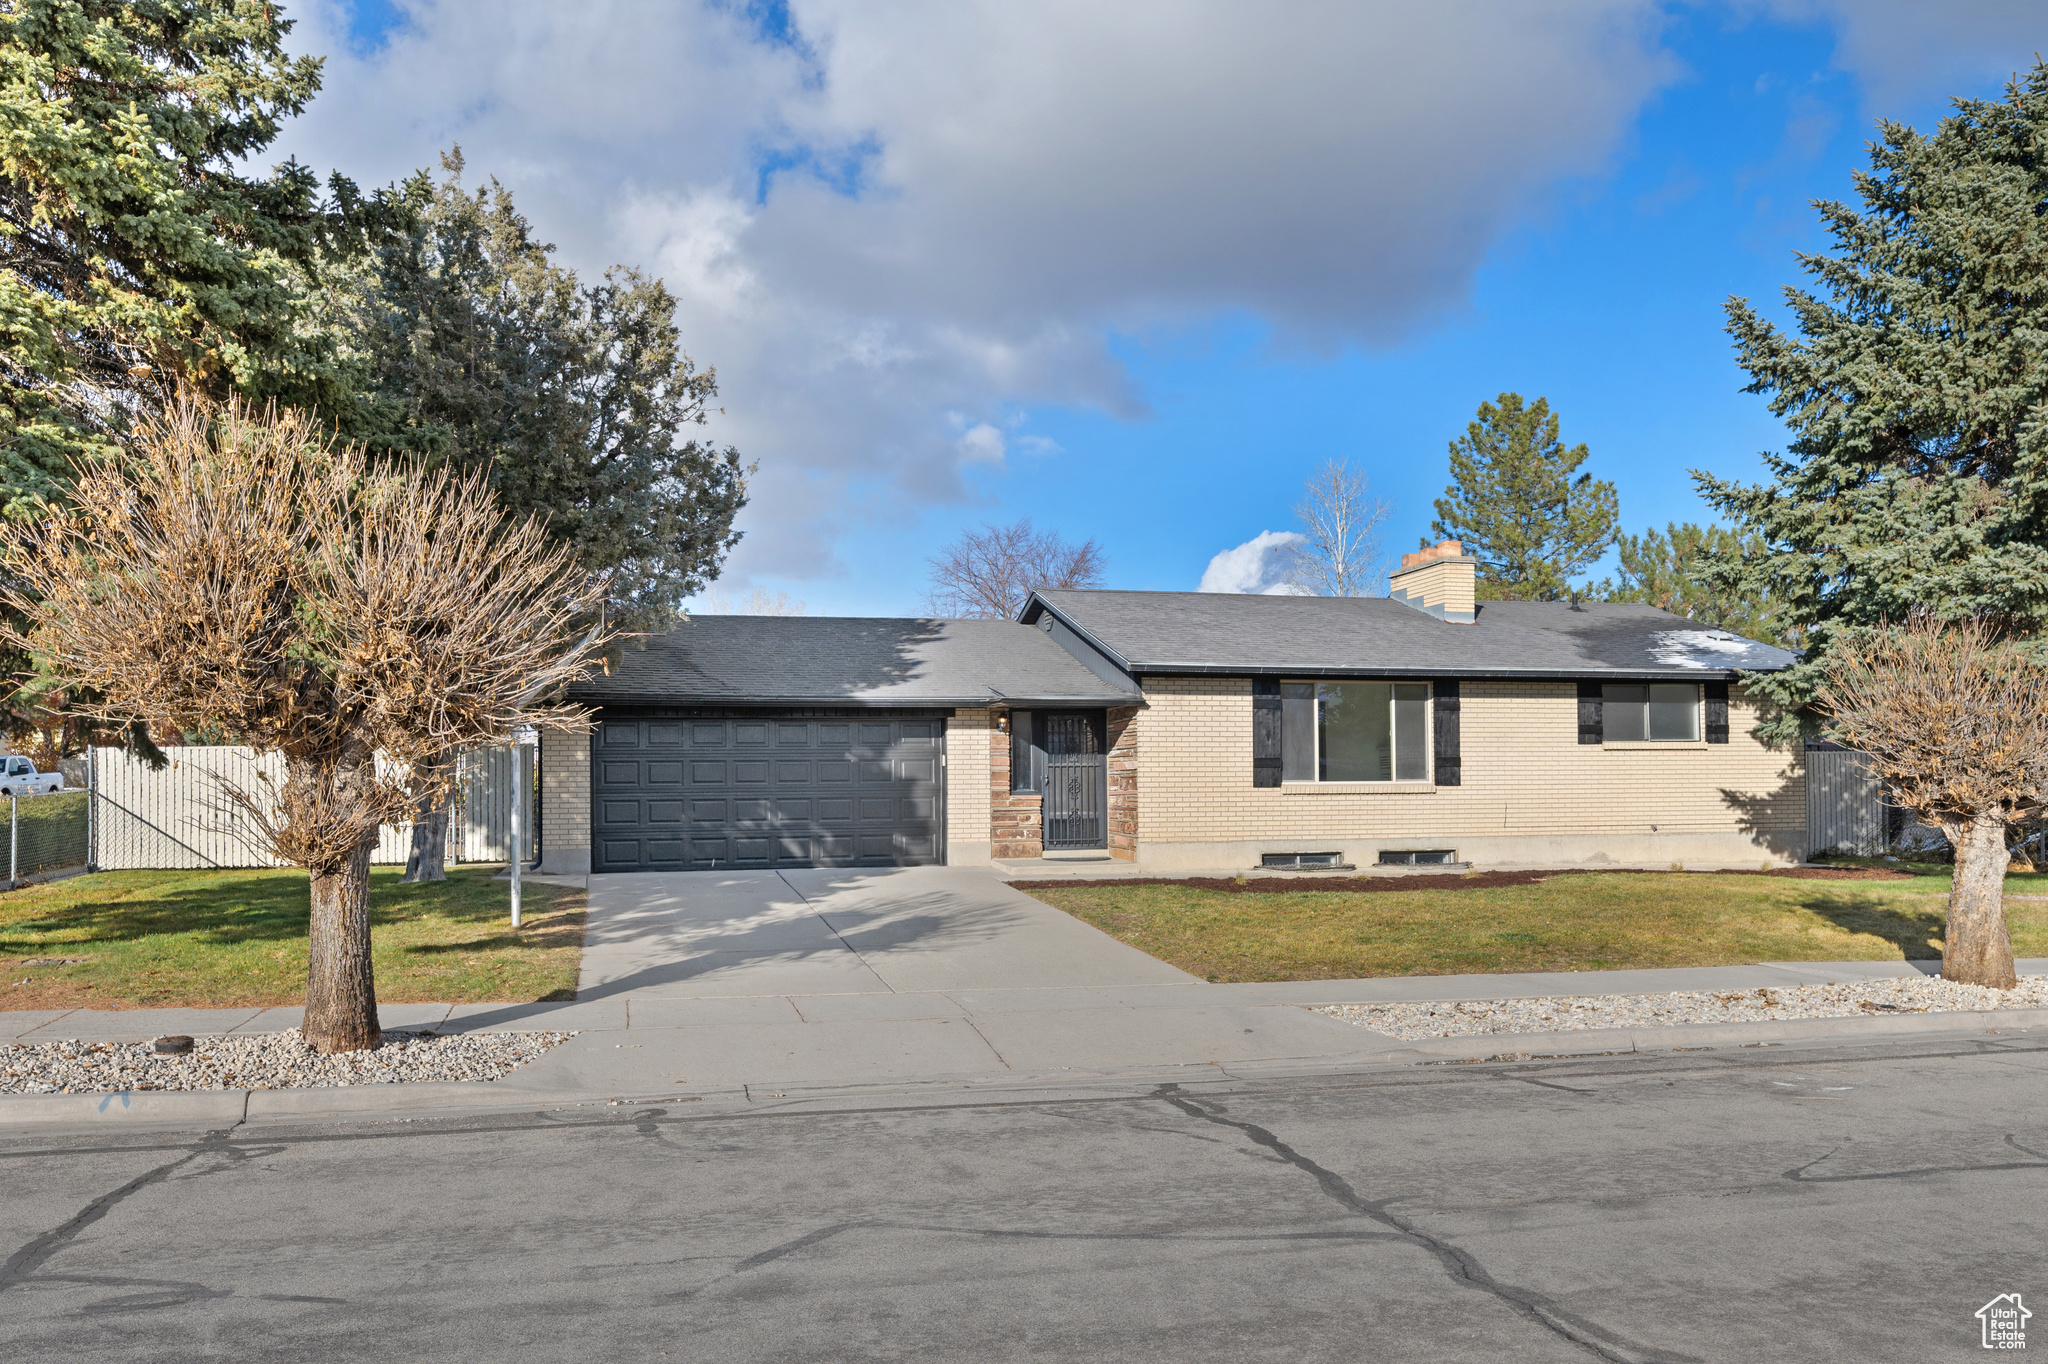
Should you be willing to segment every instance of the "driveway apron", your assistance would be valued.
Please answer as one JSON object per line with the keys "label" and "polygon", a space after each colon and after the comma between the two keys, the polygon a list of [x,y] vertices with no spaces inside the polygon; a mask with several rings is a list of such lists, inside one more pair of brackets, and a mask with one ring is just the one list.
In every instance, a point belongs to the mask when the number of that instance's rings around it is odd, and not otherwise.
{"label": "driveway apron", "polygon": [[1197,979],[1008,886],[988,872],[966,868],[902,868],[898,869],[720,873],[645,873],[593,877],[578,997],[581,1001],[624,992],[635,998],[674,999],[770,995],[882,994],[958,990],[1177,984]]}
{"label": "driveway apron", "polygon": [[[1172,967],[1008,886],[993,872],[971,867],[599,875],[593,877],[578,995],[554,1026],[591,1029],[507,1081],[511,1086],[639,1092],[738,1085],[820,1085],[1011,1078],[1065,1072],[1123,1072],[1344,1054],[1387,1041],[1288,1004],[1243,998]],[[534,1026],[531,1022],[485,1011],[473,1023],[458,1010],[454,1026]]]}

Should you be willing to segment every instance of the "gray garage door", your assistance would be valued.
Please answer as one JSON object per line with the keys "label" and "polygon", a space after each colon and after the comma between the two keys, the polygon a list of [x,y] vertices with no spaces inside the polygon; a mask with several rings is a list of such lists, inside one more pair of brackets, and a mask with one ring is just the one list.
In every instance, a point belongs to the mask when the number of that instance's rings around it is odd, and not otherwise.
{"label": "gray garage door", "polygon": [[599,871],[933,864],[940,861],[941,719],[871,712],[855,716],[809,717],[638,716],[602,713],[594,738],[593,865]]}

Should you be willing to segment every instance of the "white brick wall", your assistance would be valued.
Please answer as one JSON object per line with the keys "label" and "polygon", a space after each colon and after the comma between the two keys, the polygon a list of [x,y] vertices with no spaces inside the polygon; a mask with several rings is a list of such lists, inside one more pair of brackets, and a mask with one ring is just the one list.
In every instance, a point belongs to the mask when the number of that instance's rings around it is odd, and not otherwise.
{"label": "white brick wall", "polygon": [[590,734],[586,732],[541,731],[542,870],[582,875],[590,871],[591,825]]}
{"label": "white brick wall", "polygon": [[949,864],[985,864],[990,860],[991,828],[990,770],[992,722],[988,708],[962,708],[955,711],[946,726],[946,827]]}

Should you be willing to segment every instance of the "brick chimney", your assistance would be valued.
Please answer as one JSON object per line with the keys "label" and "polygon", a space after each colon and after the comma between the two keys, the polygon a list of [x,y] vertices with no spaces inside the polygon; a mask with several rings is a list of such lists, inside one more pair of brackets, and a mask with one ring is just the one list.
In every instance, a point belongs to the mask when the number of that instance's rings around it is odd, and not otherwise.
{"label": "brick chimney", "polygon": [[1390,598],[1451,623],[1472,623],[1476,618],[1476,559],[1465,553],[1459,540],[1447,540],[1416,552],[1402,554],[1400,568],[1390,576]]}

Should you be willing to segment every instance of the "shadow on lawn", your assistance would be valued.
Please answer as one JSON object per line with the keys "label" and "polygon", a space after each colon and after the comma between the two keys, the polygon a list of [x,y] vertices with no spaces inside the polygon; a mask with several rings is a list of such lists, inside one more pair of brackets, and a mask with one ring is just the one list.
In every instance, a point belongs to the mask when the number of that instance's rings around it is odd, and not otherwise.
{"label": "shadow on lawn", "polygon": [[1896,902],[1864,894],[1813,895],[1800,901],[1801,907],[1849,932],[1881,938],[1897,947],[1905,960],[1939,959],[1942,955],[1941,942],[1945,919],[1945,906],[1909,907]]}
{"label": "shadow on lawn", "polygon": [[[0,930],[0,957],[33,954],[56,938],[73,947],[179,935],[222,946],[305,938],[310,914],[306,874],[283,870],[239,873],[191,873],[191,883],[173,889],[164,884],[165,873],[111,872],[86,889],[77,882],[55,883],[45,892],[56,902]],[[407,950],[444,952],[471,951],[508,946],[560,946],[574,937],[567,927],[521,938],[502,931],[505,896],[484,874],[452,874],[448,881],[425,886],[401,883],[398,868],[372,870],[371,909],[373,923],[382,926],[430,916],[489,929],[488,934],[464,943],[420,945]],[[553,906],[543,903],[534,910],[544,913]]]}
{"label": "shadow on lawn", "polygon": [[178,889],[165,889],[161,873],[110,873],[87,888],[77,883],[53,883],[46,893],[55,902],[0,931],[0,956],[35,948],[50,935],[60,935],[73,946],[133,941],[160,936],[195,936],[212,944],[227,945],[305,937],[309,918],[308,889],[303,875],[256,873],[230,877],[210,874]]}

